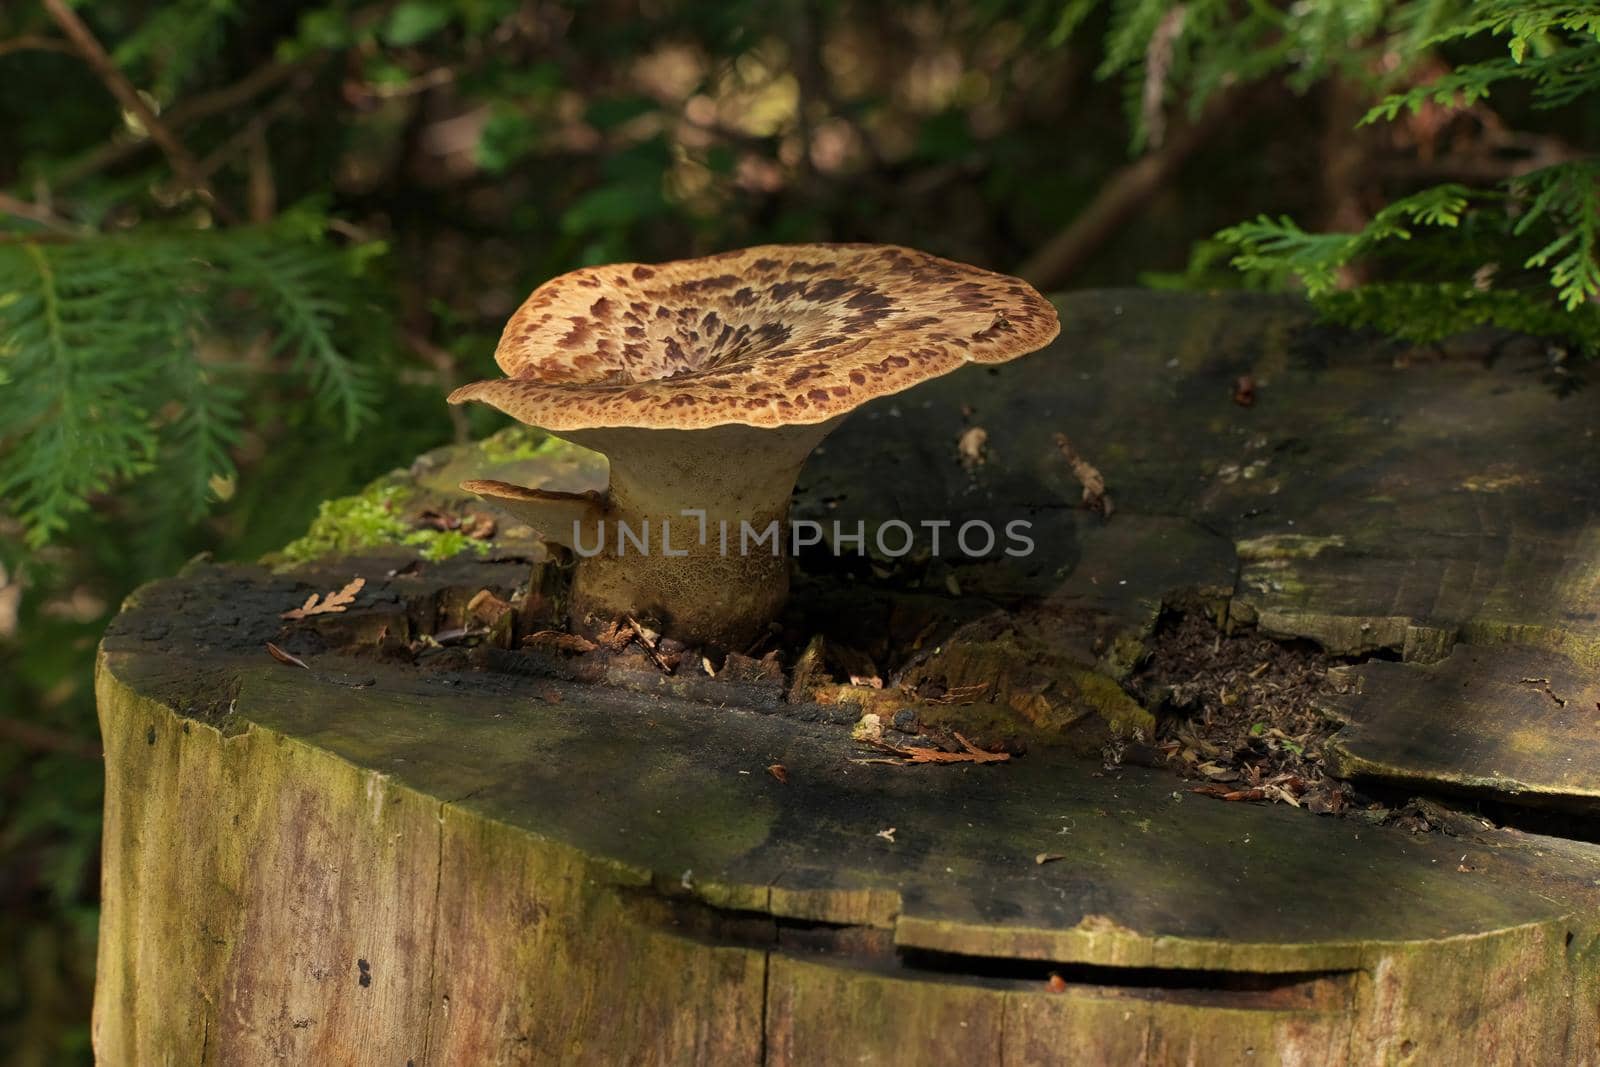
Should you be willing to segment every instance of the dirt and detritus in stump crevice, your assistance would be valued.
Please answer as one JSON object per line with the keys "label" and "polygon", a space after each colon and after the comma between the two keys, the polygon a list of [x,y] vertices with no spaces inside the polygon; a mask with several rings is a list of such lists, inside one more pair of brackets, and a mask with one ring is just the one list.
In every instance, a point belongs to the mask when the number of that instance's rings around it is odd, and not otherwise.
{"label": "dirt and detritus in stump crevice", "polygon": [[1227,636],[1203,614],[1190,613],[1165,619],[1151,640],[1149,655],[1128,683],[1138,697],[1159,713],[1157,743],[1169,766],[1201,784],[1194,790],[1227,800],[1273,800],[1300,806],[1317,813],[1339,813],[1352,803],[1349,786],[1327,775],[1322,762],[1324,744],[1338,727],[1314,709],[1318,697],[1339,691],[1328,670],[1337,664],[1314,647],[1275,641],[1251,630]]}
{"label": "dirt and detritus in stump crevice", "polygon": [[1317,814],[1346,815],[1419,832],[1447,826],[1452,814],[1421,798],[1393,807],[1360,793],[1349,783],[1330,774],[1325,763],[1326,745],[1340,725],[1317,710],[1321,699],[1345,691],[1335,669],[1349,662],[1326,654],[1311,642],[1274,640],[1252,629],[1226,634],[1204,613],[1189,613],[1165,617],[1148,644],[1149,653],[1127,684],[1132,692],[1158,714],[1157,746],[1167,766],[1192,783],[1190,791],[1224,800],[1286,803]]}

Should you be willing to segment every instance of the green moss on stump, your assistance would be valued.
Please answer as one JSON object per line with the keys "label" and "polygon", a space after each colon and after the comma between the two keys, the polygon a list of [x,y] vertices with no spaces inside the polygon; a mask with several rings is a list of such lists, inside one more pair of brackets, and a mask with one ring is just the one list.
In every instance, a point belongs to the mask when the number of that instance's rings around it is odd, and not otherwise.
{"label": "green moss on stump", "polygon": [[449,558],[469,550],[485,556],[491,547],[488,542],[470,538],[457,530],[415,529],[406,517],[415,507],[416,492],[406,485],[398,484],[395,475],[389,475],[373,483],[356,495],[324,501],[306,534],[288,544],[274,556],[274,562],[303,563],[335,554],[344,554],[388,545],[415,546],[424,559],[435,561]]}

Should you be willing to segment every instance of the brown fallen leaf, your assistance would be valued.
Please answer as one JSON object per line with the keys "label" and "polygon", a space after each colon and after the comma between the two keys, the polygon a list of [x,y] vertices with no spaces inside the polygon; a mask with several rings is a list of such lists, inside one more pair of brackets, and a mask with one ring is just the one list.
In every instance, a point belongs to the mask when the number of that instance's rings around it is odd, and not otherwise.
{"label": "brown fallen leaf", "polygon": [[1114,505],[1107,492],[1105,480],[1099,471],[1079,454],[1064,433],[1056,432],[1054,436],[1054,441],[1082,488],[1082,502],[1088,510],[1098,511],[1106,518],[1110,518],[1114,510]]}
{"label": "brown fallen leaf", "polygon": [[1008,761],[1012,755],[1007,752],[991,752],[977,747],[958,732],[953,737],[963,746],[964,751],[948,752],[936,749],[904,747],[880,740],[873,740],[868,742],[875,747],[900,757],[906,761],[903,765],[939,763],[971,763],[984,764]]}
{"label": "brown fallen leaf", "polygon": [[1040,852],[1035,857],[1035,864],[1042,865],[1067,858],[1064,854],[1045,852]]}
{"label": "brown fallen leaf", "polygon": [[350,606],[365,584],[365,579],[357,577],[340,590],[328,594],[324,597],[313,594],[299,607],[281,613],[280,618],[291,620],[296,620],[319,614],[343,612]]}
{"label": "brown fallen leaf", "polygon": [[309,665],[297,657],[285,651],[271,642],[265,642],[265,649],[273,658],[286,665],[299,667],[310,671]]}
{"label": "brown fallen leaf", "polygon": [[788,783],[788,771],[784,765],[775,763],[766,768],[769,774],[781,783]]}

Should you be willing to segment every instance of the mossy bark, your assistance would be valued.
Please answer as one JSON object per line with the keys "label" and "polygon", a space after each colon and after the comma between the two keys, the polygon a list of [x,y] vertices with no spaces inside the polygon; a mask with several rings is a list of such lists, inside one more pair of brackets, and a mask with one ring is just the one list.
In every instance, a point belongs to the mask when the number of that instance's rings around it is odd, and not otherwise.
{"label": "mossy bark", "polygon": [[[1434,1062],[1594,1062],[1600,970],[1595,847],[1487,834],[1476,840],[1417,837],[1282,810],[1175,799],[1170,778],[1129,768],[1114,782],[1071,760],[945,774],[848,765],[849,743],[836,728],[668,702],[586,704],[585,686],[556,682],[536,696],[504,689],[444,689],[380,669],[366,688],[277,665],[244,668],[229,730],[174,712],[173,684],[142,655],[108,651],[99,677],[110,777],[96,1044],[102,1062],[553,1063],[1048,1063],[1075,1049],[1083,1062],[1263,1062]],[[770,758],[786,762],[787,785],[760,771]],[[1043,849],[1066,858],[1039,866]]]}

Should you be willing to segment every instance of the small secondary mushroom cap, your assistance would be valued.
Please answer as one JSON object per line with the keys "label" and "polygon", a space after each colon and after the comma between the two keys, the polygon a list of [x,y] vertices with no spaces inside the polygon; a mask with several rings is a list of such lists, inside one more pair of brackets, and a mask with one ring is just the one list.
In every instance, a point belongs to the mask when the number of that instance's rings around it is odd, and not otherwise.
{"label": "small secondary mushroom cap", "polygon": [[769,427],[821,423],[876,397],[900,391],[969,363],[1000,363],[1041,348],[1060,332],[1056,311],[1035,289],[1018,279],[897,246],[861,244],[767,245],[661,265],[621,264],[581,269],[552,279],[535,290],[507,324],[495,355],[507,378],[470,384],[451,393],[450,402],[483,401],[519,420],[554,432],[600,427],[693,429],[729,424]]}

